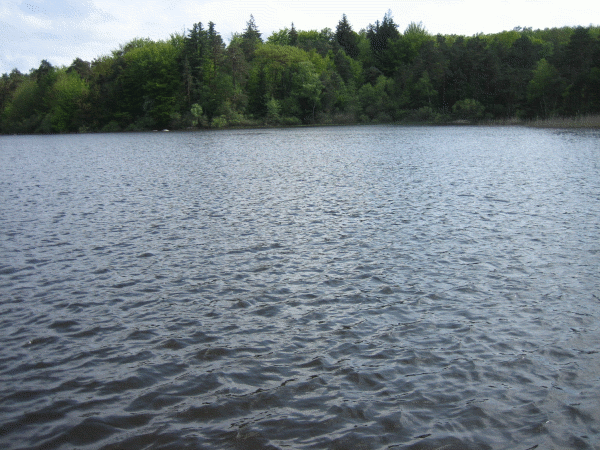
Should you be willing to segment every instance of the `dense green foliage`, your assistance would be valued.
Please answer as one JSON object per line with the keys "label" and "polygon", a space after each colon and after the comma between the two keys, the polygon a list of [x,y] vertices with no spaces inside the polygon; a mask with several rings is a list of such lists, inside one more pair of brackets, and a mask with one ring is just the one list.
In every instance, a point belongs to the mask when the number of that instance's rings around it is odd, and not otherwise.
{"label": "dense green foliage", "polygon": [[521,118],[546,118],[600,113],[600,28],[585,27],[536,30],[519,28],[492,35],[460,36],[430,35],[422,25],[413,23],[402,33],[388,11],[383,19],[358,32],[354,31],[344,14],[334,30],[296,30],[293,24],[274,33],[264,40],[252,16],[243,32],[233,36],[227,46],[212,22],[195,24],[185,35],[172,35],[169,40],[155,42],[148,39],[136,39],[89,63],[78,58],[68,67],[54,67],[45,60],[27,75],[15,70],[0,77],[0,133],[36,133],[135,130],[205,127],[347,123],[374,123],[423,121],[433,123]]}

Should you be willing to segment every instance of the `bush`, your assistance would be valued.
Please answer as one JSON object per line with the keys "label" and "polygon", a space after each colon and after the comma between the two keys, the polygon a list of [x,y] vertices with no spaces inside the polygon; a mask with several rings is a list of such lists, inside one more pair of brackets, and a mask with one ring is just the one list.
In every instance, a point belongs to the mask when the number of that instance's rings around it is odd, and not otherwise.
{"label": "bush", "polygon": [[228,125],[227,118],[223,115],[212,118],[211,127],[214,128],[222,128],[227,126]]}
{"label": "bush", "polygon": [[177,130],[183,128],[184,128],[184,122],[183,117],[179,112],[174,112],[170,114],[169,128],[173,130]]}
{"label": "bush", "polygon": [[393,120],[391,116],[384,112],[381,112],[377,113],[372,122],[377,124],[378,123],[389,123],[393,122]]}
{"label": "bush", "polygon": [[120,131],[120,127],[118,123],[117,122],[113,120],[114,121],[111,121],[107,124],[100,130],[103,132],[116,132]]}
{"label": "bush", "polygon": [[421,121],[431,121],[434,115],[434,112],[432,108],[428,106],[424,106],[414,111],[414,112],[412,116],[414,120]]}
{"label": "bush", "polygon": [[290,126],[297,126],[302,124],[302,122],[299,118],[295,117],[282,117],[284,118],[280,119],[280,123],[283,125]]}
{"label": "bush", "polygon": [[472,99],[464,99],[456,102],[452,107],[452,111],[457,119],[468,120],[476,120],[480,119],[483,115],[485,108],[479,101]]}
{"label": "bush", "polygon": [[135,132],[140,131],[147,131],[153,129],[155,125],[155,121],[150,117],[145,116],[139,119],[126,127],[125,131],[131,131]]}
{"label": "bush", "polygon": [[42,120],[38,127],[35,131],[37,133],[47,134],[51,134],[54,130],[54,129],[52,125],[52,115],[50,114],[46,114]]}
{"label": "bush", "polygon": [[350,124],[355,123],[357,122],[357,118],[355,113],[353,112],[337,112],[339,113],[335,113],[332,117],[332,123],[341,124]]}

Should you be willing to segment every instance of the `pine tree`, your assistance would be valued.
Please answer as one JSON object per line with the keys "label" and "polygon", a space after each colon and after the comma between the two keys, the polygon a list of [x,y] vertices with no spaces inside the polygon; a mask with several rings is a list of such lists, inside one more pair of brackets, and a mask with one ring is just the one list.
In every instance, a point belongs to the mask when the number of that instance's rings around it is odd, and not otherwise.
{"label": "pine tree", "polygon": [[348,22],[347,18],[344,13],[342,17],[336,28],[335,38],[337,42],[344,50],[347,55],[353,58],[357,57],[359,53],[358,43],[358,38],[357,34],[353,31],[351,26]]}
{"label": "pine tree", "polygon": [[253,15],[251,15],[250,19],[247,23],[247,27],[242,36],[242,41],[241,46],[247,61],[251,61],[253,59],[254,53],[256,46],[263,42],[259,31],[256,25]]}
{"label": "pine tree", "polygon": [[296,46],[298,42],[298,33],[295,28],[293,23],[293,21],[291,25],[291,29],[289,32],[289,45],[294,46]]}

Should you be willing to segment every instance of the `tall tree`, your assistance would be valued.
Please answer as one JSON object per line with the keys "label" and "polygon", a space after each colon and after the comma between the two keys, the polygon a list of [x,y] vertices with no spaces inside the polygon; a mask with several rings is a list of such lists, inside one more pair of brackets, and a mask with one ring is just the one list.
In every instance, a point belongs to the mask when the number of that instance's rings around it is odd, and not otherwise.
{"label": "tall tree", "polygon": [[298,34],[297,30],[296,30],[293,22],[292,22],[290,31],[289,32],[289,45],[294,46],[296,46],[298,43]]}
{"label": "tall tree", "polygon": [[515,40],[510,48],[502,55],[499,79],[500,86],[499,91],[501,94],[500,101],[505,107],[508,116],[523,115],[531,115],[531,111],[527,112],[527,86],[533,75],[533,71],[539,58],[541,46],[532,42],[531,38],[525,33]]}
{"label": "tall tree", "polygon": [[393,66],[393,62],[390,57],[389,53],[386,51],[390,42],[399,37],[398,26],[394,21],[390,9],[384,16],[384,17],[382,22],[376,21],[375,25],[370,24],[367,29],[367,38],[369,39],[371,51],[375,58],[377,67],[383,72],[389,72],[391,67]]}
{"label": "tall tree", "polygon": [[179,95],[183,92],[178,66],[178,61],[180,57],[180,50],[171,42],[160,41],[156,42],[148,41],[144,46],[133,49],[123,56],[125,63],[119,77],[122,88],[120,103],[120,115],[122,122],[122,126],[130,126],[135,128],[146,129],[150,127],[169,128],[172,115],[176,113],[180,105]]}
{"label": "tall tree", "polygon": [[210,63],[209,66],[209,78],[214,80],[214,78],[221,67],[223,62],[225,47],[225,45],[222,38],[215,28],[215,24],[213,22],[209,22],[209,26],[207,32],[207,39]]}
{"label": "tall tree", "polygon": [[86,99],[89,93],[89,86],[87,81],[80,77],[77,72],[62,68],[57,71],[57,79],[53,86],[52,105],[49,114],[49,118],[53,131],[58,132],[77,131],[79,127],[83,125],[81,121],[82,115],[86,115],[87,111]]}
{"label": "tall tree", "polygon": [[205,75],[206,63],[210,58],[210,46],[208,37],[208,33],[203,27],[203,23],[195,23],[184,38],[183,50],[181,54],[181,72],[184,78],[183,80],[187,98],[189,104],[199,102],[203,94],[203,82]]}
{"label": "tall tree", "polygon": [[16,69],[13,69],[10,74],[11,75],[4,73],[0,79],[0,113],[12,97],[12,95],[15,91],[21,82],[25,79],[25,75]]}
{"label": "tall tree", "polygon": [[563,90],[561,86],[561,80],[557,69],[544,58],[538,61],[537,66],[533,73],[533,77],[529,82],[527,88],[527,94],[528,100],[539,115],[546,117],[553,115],[557,108],[560,96]]}
{"label": "tall tree", "polygon": [[46,59],[42,60],[38,69],[33,71],[39,89],[38,93],[40,100],[37,107],[39,113],[44,114],[51,108],[51,98],[52,88],[57,77],[56,68],[50,63]]}
{"label": "tall tree", "polygon": [[261,36],[261,34],[255,22],[253,15],[251,15],[246,28],[242,36],[241,47],[244,53],[245,57],[247,61],[251,61],[253,59],[255,50],[257,46],[263,42]]}
{"label": "tall tree", "polygon": [[319,104],[323,87],[318,74],[312,62],[308,61],[302,61],[296,65],[293,77],[293,95],[297,98],[302,109],[302,121],[309,123],[314,123],[315,119],[316,109]]}
{"label": "tall tree", "polygon": [[593,66],[600,69],[600,61],[597,60],[600,55],[598,40],[591,37],[590,32],[590,28],[578,27],[573,30],[568,44],[560,56],[558,67],[562,75],[566,78],[568,85],[564,93],[564,105],[565,111],[568,115],[579,114],[584,114],[598,109],[597,105],[594,105],[592,99],[598,97],[597,93],[590,89],[590,81],[592,86],[597,86],[594,75],[597,71],[592,71]]}
{"label": "tall tree", "polygon": [[40,99],[38,95],[39,91],[36,79],[30,76],[23,79],[18,85],[12,94],[10,99],[5,104],[2,113],[2,131],[10,133],[30,133],[35,132],[42,118],[36,112],[37,107]]}
{"label": "tall tree", "polygon": [[342,19],[338,23],[336,30],[335,37],[336,41],[344,50],[346,54],[355,59],[359,55],[358,40],[358,35],[353,31],[351,26],[349,23],[345,14],[343,14]]}
{"label": "tall tree", "polygon": [[385,14],[382,22],[376,21],[375,25],[369,24],[367,31],[367,36],[370,41],[371,49],[375,55],[379,55],[387,48],[389,40],[399,37],[398,26],[394,21],[390,9]]}

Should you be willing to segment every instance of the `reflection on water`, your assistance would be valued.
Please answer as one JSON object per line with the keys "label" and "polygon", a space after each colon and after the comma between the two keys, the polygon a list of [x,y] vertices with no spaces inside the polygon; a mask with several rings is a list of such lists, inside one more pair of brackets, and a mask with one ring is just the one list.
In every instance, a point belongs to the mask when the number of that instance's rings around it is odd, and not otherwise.
{"label": "reflection on water", "polygon": [[559,448],[596,449],[600,447],[600,332],[600,135],[593,131],[563,132],[517,128],[383,127],[19,137],[0,137],[0,384],[0,445],[12,449],[330,448],[335,449],[504,449]]}

